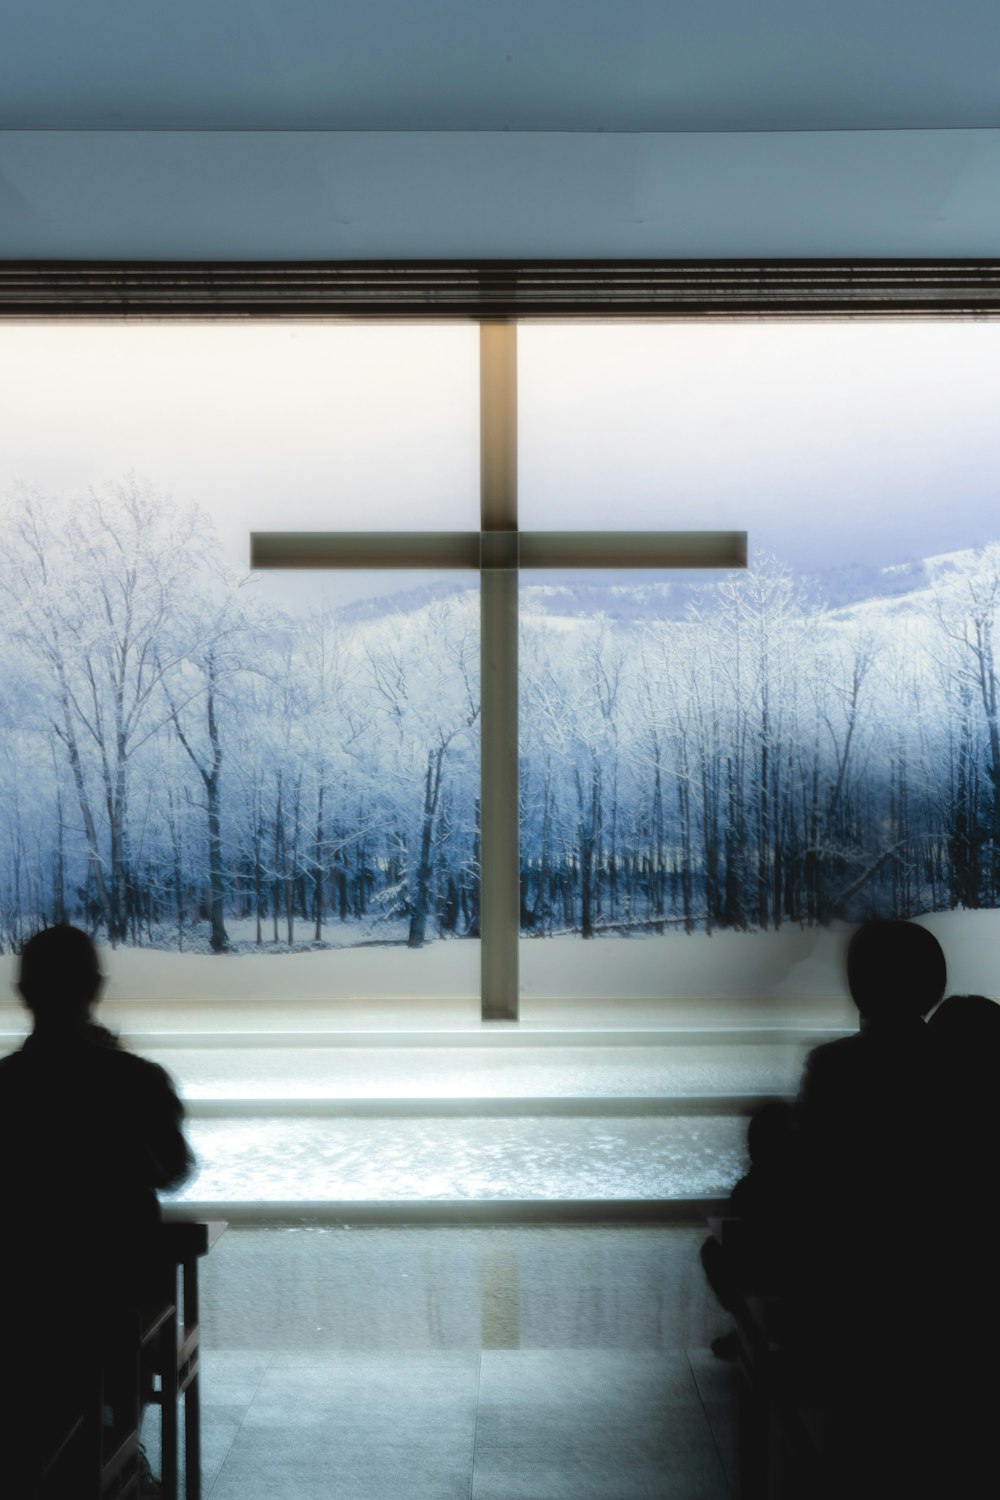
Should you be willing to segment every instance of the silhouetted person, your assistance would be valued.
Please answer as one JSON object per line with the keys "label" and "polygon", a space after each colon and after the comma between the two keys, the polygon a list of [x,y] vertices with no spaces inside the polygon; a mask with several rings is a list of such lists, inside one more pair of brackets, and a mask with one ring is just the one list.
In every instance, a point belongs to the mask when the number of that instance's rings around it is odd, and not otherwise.
{"label": "silhouetted person", "polygon": [[[47,1428],[57,1427],[61,1406],[70,1413],[104,1364],[112,1405],[122,1359],[122,1346],[156,1269],[160,1224],[157,1190],[178,1186],[194,1164],[182,1130],[183,1109],[164,1069],[125,1051],[114,1036],[91,1018],[103,982],[95,948],[84,932],[61,925],[37,934],[23,947],[18,987],[35,1025],[20,1051],[0,1060],[0,1129],[4,1223],[0,1253],[6,1324],[22,1361],[20,1378],[12,1380],[9,1358],[4,1364],[7,1387],[0,1395],[0,1467],[10,1471]],[[0,1493],[18,1494],[0,1473]]]}
{"label": "silhouetted person", "polygon": [[948,1478],[952,1493],[975,1493],[984,1487],[980,1475],[995,1469],[993,1435],[1000,1392],[996,1352],[1000,1335],[1000,1284],[997,1266],[997,1238],[1000,1227],[1000,1004],[981,995],[956,995],[943,1001],[928,1023],[940,1076],[939,1139],[935,1170],[940,1189],[934,1226],[937,1251],[933,1285],[941,1289],[935,1308],[938,1317],[928,1333],[937,1340],[939,1369],[959,1377],[942,1381],[942,1400],[935,1418],[950,1458]]}
{"label": "silhouetted person", "polygon": [[956,995],[945,999],[928,1022],[939,1079],[938,1136],[935,1169],[940,1186],[938,1215],[940,1271],[955,1284],[949,1327],[950,1339],[973,1356],[1000,1334],[998,1307],[997,1238],[1000,1216],[1000,1004],[982,995]]}
{"label": "silhouetted person", "polygon": [[997,1190],[994,1186],[1000,1165],[1000,1004],[984,995],[950,995],[933,1013],[928,1028],[932,1041],[939,1082],[940,1139],[955,1210],[968,1210],[970,1196],[980,1208],[996,1214]]}
{"label": "silhouetted person", "polygon": [[933,1418],[940,1408],[936,1346],[925,1339],[947,1292],[937,1273],[938,1242],[933,1225],[939,1204],[940,1119],[939,1084],[932,1033],[924,1018],[945,992],[946,964],[939,943],[927,930],[907,921],[872,921],[859,927],[847,952],[847,981],[861,1017],[858,1033],[813,1049],[806,1064],[798,1103],[803,1161],[794,1330],[797,1381],[841,1417],[828,1445],[838,1484],[865,1496],[928,1494],[939,1481],[947,1422],[935,1433]]}
{"label": "silhouetted person", "polygon": [[856,1212],[892,1202],[907,1202],[922,1174],[922,1164],[933,1122],[928,1113],[934,1091],[932,1046],[924,1016],[941,999],[946,983],[945,959],[939,943],[929,931],[908,921],[867,921],[854,933],[847,951],[847,981],[860,1016],[859,1032],[813,1049],[807,1058],[799,1098],[800,1129],[815,1189],[835,1203],[842,1194]]}
{"label": "silhouetted person", "polygon": [[[750,1168],[732,1189],[725,1211],[726,1217],[740,1220],[723,1246],[713,1235],[702,1244],[701,1259],[710,1285],[724,1308],[732,1312],[738,1298],[748,1292],[777,1293],[787,1284],[790,1224],[798,1173],[798,1129],[794,1108],[785,1100],[769,1100],[756,1111],[749,1122],[747,1140]],[[713,1339],[711,1347],[717,1357],[733,1359],[737,1356],[736,1332]]]}
{"label": "silhouetted person", "polygon": [[1000,1074],[1000,1003],[982,994],[952,995],[942,1001],[930,1018],[929,1025],[943,1084],[960,1107],[983,1112],[983,1124],[1000,1116],[996,1087]]}

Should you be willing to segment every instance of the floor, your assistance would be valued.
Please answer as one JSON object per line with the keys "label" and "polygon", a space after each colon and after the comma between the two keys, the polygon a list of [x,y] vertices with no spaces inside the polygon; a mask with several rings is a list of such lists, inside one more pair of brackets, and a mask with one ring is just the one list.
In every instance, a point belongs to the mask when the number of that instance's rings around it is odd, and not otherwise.
{"label": "floor", "polygon": [[[703,1232],[695,1227],[611,1225],[228,1229],[204,1271],[204,1494],[207,1500],[583,1500],[732,1500],[734,1466],[734,1369],[712,1358],[707,1341],[727,1324],[705,1288],[696,1253]],[[156,1466],[155,1415],[147,1423],[147,1445]]]}

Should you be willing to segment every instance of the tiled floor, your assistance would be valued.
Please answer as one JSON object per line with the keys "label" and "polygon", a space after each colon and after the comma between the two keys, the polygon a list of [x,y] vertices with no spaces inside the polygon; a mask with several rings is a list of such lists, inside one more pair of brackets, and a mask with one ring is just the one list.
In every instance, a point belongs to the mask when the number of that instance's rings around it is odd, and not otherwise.
{"label": "tiled floor", "polygon": [[733,1369],[712,1359],[706,1342],[726,1324],[701,1282],[696,1228],[606,1226],[229,1230],[212,1254],[204,1280],[205,1354],[203,1380],[205,1500],[605,1500],[730,1500],[733,1464]]}

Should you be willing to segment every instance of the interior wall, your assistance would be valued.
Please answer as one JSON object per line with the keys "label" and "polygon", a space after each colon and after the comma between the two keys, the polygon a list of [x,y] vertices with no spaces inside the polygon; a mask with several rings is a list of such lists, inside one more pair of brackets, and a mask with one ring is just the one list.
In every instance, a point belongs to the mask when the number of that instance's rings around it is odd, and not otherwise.
{"label": "interior wall", "polygon": [[845,257],[989,257],[1000,244],[1000,131],[994,129],[640,133],[531,131],[88,131],[0,129],[0,259],[364,259],[590,257],[690,258]]}

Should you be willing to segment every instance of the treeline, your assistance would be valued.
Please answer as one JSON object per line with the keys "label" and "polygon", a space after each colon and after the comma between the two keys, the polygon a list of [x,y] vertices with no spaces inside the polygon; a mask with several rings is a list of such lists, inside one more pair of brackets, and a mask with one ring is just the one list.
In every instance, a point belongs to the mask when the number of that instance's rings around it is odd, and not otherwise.
{"label": "treeline", "polygon": [[[0,541],[3,747],[0,762],[0,942],[16,946],[39,921],[76,920],[110,941],[173,947],[320,943],[354,923],[356,940],[478,935],[478,596],[472,589],[406,611],[352,621],[322,608],[292,612],[263,605],[252,582],[226,574],[206,520],[131,481],[66,504],[20,490],[9,498]],[[831,612],[804,596],[781,565],[768,560],[701,589],[683,621],[595,618],[553,619],[525,591],[522,618],[522,930],[533,935],[744,929],[997,903],[1000,895],[1000,719],[993,642],[1000,583],[1000,552],[989,548],[967,568],[941,575],[922,596]]]}

